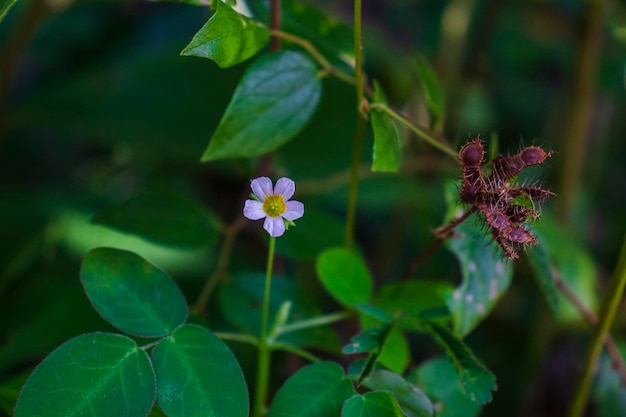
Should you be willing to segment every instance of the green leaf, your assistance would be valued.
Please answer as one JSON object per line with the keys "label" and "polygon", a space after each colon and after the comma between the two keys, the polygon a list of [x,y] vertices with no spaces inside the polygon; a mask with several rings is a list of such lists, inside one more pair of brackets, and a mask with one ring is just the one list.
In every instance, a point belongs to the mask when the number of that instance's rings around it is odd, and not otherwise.
{"label": "green leaf", "polygon": [[282,255],[291,259],[313,261],[324,250],[328,248],[341,245],[344,238],[344,226],[343,222],[332,216],[318,209],[307,207],[305,216],[297,220],[296,227],[292,233],[287,233],[276,241],[276,251]]}
{"label": "green leaf", "polygon": [[436,73],[425,56],[419,56],[415,61],[415,69],[422,88],[427,107],[432,113],[434,117],[438,119],[442,117],[445,111],[445,93],[439,82]]}
{"label": "green leaf", "polygon": [[108,208],[94,216],[92,221],[139,236],[147,240],[173,247],[185,247],[190,248],[206,246],[214,242],[217,238],[217,233],[211,222],[211,218],[204,208],[196,201],[175,194],[151,192],[139,195],[123,203]]}
{"label": "green leaf", "polygon": [[165,273],[139,256],[131,252],[110,248],[95,248],[85,255],[80,274],[82,284],[91,303],[101,316],[115,327],[129,334],[142,337],[161,337],[169,334],[187,319],[188,311],[184,297],[174,281]]}
{"label": "green leaf", "polygon": [[16,2],[18,0],[0,0],[0,24],[10,9]]}
{"label": "green leaf", "polygon": [[208,21],[195,35],[189,44],[182,50],[181,55],[202,57],[211,59],[223,68],[235,65],[249,59],[269,42],[269,30],[253,20],[234,11],[230,6],[218,1],[216,12]]}
{"label": "green leaf", "polygon": [[375,391],[369,392],[363,395],[353,395],[345,404],[341,416],[344,417],[406,417],[402,411],[396,400],[390,393],[381,391]]}
{"label": "green leaf", "polygon": [[[458,259],[463,277],[461,285],[446,296],[446,303],[452,315],[455,333],[461,336],[466,335],[478,325],[492,310],[501,296],[508,288],[512,278],[513,270],[512,263],[504,259],[497,246],[480,230],[480,226],[471,217],[456,228],[454,237],[448,240],[447,247]],[[446,191],[446,196],[449,207],[449,211],[446,217],[447,221],[462,214],[464,209],[456,203],[458,195],[455,185],[449,182]]]}
{"label": "green leaf", "polygon": [[540,233],[534,232],[539,244],[527,250],[529,262],[534,272],[534,275],[541,290],[553,314],[557,315],[559,311],[559,302],[558,293],[555,285],[552,268],[550,263],[550,259],[544,239]]}
{"label": "green leaf", "polygon": [[448,358],[440,357],[428,361],[422,365],[408,376],[407,380],[422,388],[429,398],[433,399],[437,413],[437,417],[476,417],[481,409],[481,405],[471,400],[464,392],[456,371],[454,366]]}
{"label": "green leaf", "polygon": [[375,370],[364,382],[364,386],[375,391],[388,391],[394,396],[404,413],[408,417],[432,417],[434,413],[433,406],[431,402],[421,390],[414,385],[408,382],[399,375],[393,372],[385,370]]}
{"label": "green leaf", "polygon": [[[403,373],[410,360],[409,346],[405,335],[393,321],[393,317],[387,316],[391,319],[386,319],[383,314],[379,314],[380,317],[374,317],[371,313],[377,311],[369,307],[368,311],[360,316],[361,328],[369,329],[381,326],[380,321],[386,324],[392,325],[391,329],[384,339],[380,341],[381,350],[377,351],[375,355],[367,360],[377,362],[397,373]],[[359,312],[363,311],[363,306],[359,306]]]}
{"label": "green leaf", "polygon": [[[608,355],[604,354],[599,362],[597,377],[594,385],[593,396],[596,403],[597,417],[609,417],[626,415],[626,387],[622,384],[619,372],[615,370]],[[623,345],[621,345],[620,353],[622,357],[626,357],[624,354],[625,350]]]}
{"label": "green leaf", "polygon": [[375,304],[379,307],[392,314],[404,312],[414,315],[424,315],[436,310],[439,311],[447,310],[445,299],[445,295],[452,291],[453,287],[449,283],[440,281],[428,280],[408,280],[410,281],[397,282],[384,285],[377,294],[375,298]]}
{"label": "green leaf", "polygon": [[253,63],[243,76],[214,134],[208,147],[202,155],[203,162],[224,158],[249,157],[259,156],[275,149],[294,137],[311,118],[321,95],[321,85],[315,65],[302,54],[292,51],[285,51],[265,56]]}
{"label": "green leaf", "polygon": [[333,362],[319,362],[303,368],[289,378],[276,394],[268,412],[268,417],[326,417],[339,416],[343,404],[354,392],[351,382],[345,375],[341,366]]}
{"label": "green leaf", "polygon": [[[368,352],[369,354],[356,380],[357,385],[360,385],[371,373],[375,369],[376,363],[380,361],[381,356],[388,344],[394,329],[393,323],[390,323],[366,329],[351,339],[351,343],[345,346],[341,351],[345,354],[355,354]],[[404,355],[399,355],[392,350],[394,358],[400,358],[401,361],[408,357],[406,350]],[[401,373],[406,363],[402,363],[398,371]]]}
{"label": "green leaf", "polygon": [[494,375],[482,365],[467,346],[451,332],[446,328],[432,322],[427,328],[434,338],[444,349],[457,370],[461,383],[468,397],[473,401],[483,404],[491,401],[492,397],[491,392],[497,389]]}
{"label": "green leaf", "polygon": [[[598,297],[597,286],[598,274],[592,258],[586,248],[580,244],[579,240],[572,236],[570,231],[562,227],[548,213],[544,213],[541,220],[533,225],[537,233],[541,238],[550,260],[562,281],[573,291],[584,305],[591,311],[597,311]],[[577,309],[559,293],[559,298],[557,319],[562,322],[581,322],[582,318]]]}
{"label": "green leaf", "polygon": [[50,417],[87,416],[91,417],[126,416],[146,417],[152,407],[155,395],[155,381],[154,372],[147,354],[137,346],[133,340],[125,336],[105,333],[94,333],[79,336],[70,340],[55,350],[35,369],[21,391],[15,410],[15,417]]}
{"label": "green leaf", "polygon": [[319,279],[326,289],[337,301],[346,306],[354,308],[357,304],[366,303],[370,300],[372,293],[372,277],[360,257],[353,252],[343,248],[332,248],[323,252],[318,258],[316,268]]}
{"label": "green leaf", "polygon": [[224,417],[248,417],[249,401],[247,388],[242,371],[234,355],[222,341],[205,328],[195,325],[185,325],[180,327],[157,345],[152,354],[152,358],[157,378],[157,403],[169,417],[201,417],[205,416]]}
{"label": "green leaf", "polygon": [[[368,114],[370,115],[374,136],[373,156],[372,171],[387,172],[398,172],[400,166],[401,148],[401,143],[397,128],[390,116],[386,113],[375,109]],[[386,99],[383,91],[379,84],[374,82],[375,92],[374,103],[386,103]]]}

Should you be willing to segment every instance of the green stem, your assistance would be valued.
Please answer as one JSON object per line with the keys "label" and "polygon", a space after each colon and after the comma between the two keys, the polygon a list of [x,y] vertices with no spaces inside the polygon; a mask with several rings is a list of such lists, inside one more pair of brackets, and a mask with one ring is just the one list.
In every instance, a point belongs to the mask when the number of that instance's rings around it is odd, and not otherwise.
{"label": "green stem", "polygon": [[275,37],[284,39],[301,47],[309,53],[313,59],[317,61],[319,65],[323,68],[326,73],[353,85],[357,83],[354,77],[341,71],[332,65],[315,47],[310,41],[292,34],[279,30],[271,29],[270,34]]}
{"label": "green stem", "polygon": [[237,342],[246,343],[255,346],[259,346],[259,340],[252,336],[244,334],[233,333],[223,332],[215,332],[214,334],[219,338],[223,340],[235,341]]}
{"label": "green stem", "polygon": [[269,381],[270,355],[270,346],[268,342],[268,327],[270,299],[271,279],[273,264],[276,237],[270,237],[269,244],[269,250],[262,309],[261,330],[258,347],[258,360],[256,380],[255,402],[252,417],[262,417],[265,413],[265,407]]}
{"label": "green stem", "polygon": [[277,342],[272,345],[273,348],[280,350],[286,351],[294,354],[310,361],[311,362],[319,362],[320,359],[306,351],[298,348],[292,345],[280,342]]}
{"label": "green stem", "polygon": [[620,303],[626,282],[626,235],[619,256],[617,265],[613,274],[606,297],[602,305],[599,321],[595,329],[589,350],[583,374],[572,402],[570,410],[569,417],[581,417],[584,413],[593,379],[594,370],[601,352],[603,343],[607,337],[610,328]]}
{"label": "green stem", "polygon": [[436,148],[442,151],[452,157],[456,160],[458,157],[458,152],[447,145],[439,141],[432,132],[425,128],[414,124],[409,120],[389,107],[384,103],[371,103],[368,110],[377,110],[385,112],[391,117],[395,119],[418,136]]}
{"label": "green stem", "polygon": [[361,0],[354,0],[354,39],[356,94],[357,117],[352,154],[350,183],[345,231],[345,244],[347,248],[352,248],[354,244],[354,232],[359,180],[359,165],[361,157],[366,126],[366,121],[362,110],[364,102],[364,83],[362,45],[362,37]]}
{"label": "green stem", "polygon": [[352,316],[352,312],[340,312],[314,318],[309,320],[305,320],[280,327],[277,332],[277,335],[283,335],[287,333],[298,331],[310,328],[323,326],[329,324],[346,319]]}

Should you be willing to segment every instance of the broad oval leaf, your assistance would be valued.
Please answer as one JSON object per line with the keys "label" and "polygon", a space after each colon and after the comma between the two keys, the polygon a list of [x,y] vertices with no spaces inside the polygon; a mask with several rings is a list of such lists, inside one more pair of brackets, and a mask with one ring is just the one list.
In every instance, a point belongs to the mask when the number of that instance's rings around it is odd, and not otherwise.
{"label": "broad oval leaf", "polygon": [[318,276],[321,282],[329,293],[339,302],[348,307],[355,307],[359,304],[366,303],[370,300],[372,293],[372,277],[360,257],[353,252],[344,248],[332,248],[323,252],[318,258],[316,266]]}
{"label": "broad oval leaf", "polygon": [[[400,166],[401,146],[400,139],[397,128],[390,116],[385,112],[378,110],[374,110],[369,113],[370,115],[374,137],[372,171],[387,172],[398,172]],[[382,90],[379,84],[375,82],[375,94],[374,101],[378,103],[386,103],[386,99]]]}
{"label": "broad oval leaf", "polygon": [[138,195],[125,202],[108,208],[94,216],[93,221],[126,232],[139,236],[147,240],[172,247],[194,248],[208,245],[216,240],[217,233],[211,222],[210,216],[199,203],[190,199],[170,193],[156,193],[152,192]]}
{"label": "broad oval leaf", "polygon": [[[509,287],[513,273],[513,264],[505,259],[495,244],[491,244],[491,238],[481,233],[480,228],[471,217],[456,228],[455,236],[447,241],[446,247],[458,258],[463,278],[461,285],[453,291],[449,292],[446,298],[446,303],[452,316],[455,333],[461,336],[466,335],[478,325],[492,310],[500,298]],[[463,213],[463,207],[456,203],[458,193],[453,183],[448,183],[446,189],[446,197],[450,211],[446,217],[449,220]]]}
{"label": "broad oval leaf", "polygon": [[218,0],[216,12],[209,20],[195,35],[189,44],[182,50],[181,55],[208,58],[216,62],[218,66],[225,68],[242,62],[253,56],[269,42],[269,30],[251,19],[238,13],[228,5]]}
{"label": "broad oval leaf", "polygon": [[469,398],[473,401],[483,404],[491,401],[492,397],[491,391],[497,390],[495,376],[481,364],[470,349],[448,329],[435,323],[430,323],[427,328],[434,338],[446,352],[456,369],[463,388]]}
{"label": "broad oval leaf", "polygon": [[187,304],[180,290],[172,279],[164,272],[132,252],[110,248],[96,248],[86,254],[80,272],[81,280],[87,296],[98,313],[112,325],[129,334],[141,337],[161,337],[171,333],[174,329],[184,323],[188,314]]}
{"label": "broad oval leaf", "polygon": [[345,404],[341,416],[344,417],[405,417],[405,415],[394,397],[389,392],[379,391],[375,391],[360,395],[353,395]]}
{"label": "broad oval leaf", "polygon": [[412,372],[406,379],[422,388],[435,404],[437,411],[437,417],[476,417],[482,408],[480,404],[471,400],[465,393],[461,384],[454,366],[448,358],[442,357],[438,357],[428,361]]}
{"label": "broad oval leaf", "polygon": [[15,410],[15,417],[65,417],[69,416],[112,417],[122,416],[137,417],[146,417],[153,405],[155,394],[155,377],[148,355],[131,339],[122,335],[103,333],[95,333],[82,335],[70,340],[53,351],[33,372],[21,391]]}
{"label": "broad oval leaf", "polygon": [[157,378],[157,403],[169,417],[247,417],[249,410],[248,391],[241,368],[229,348],[218,338],[205,328],[195,325],[183,325],[158,344],[151,355]]}
{"label": "broad oval leaf", "polygon": [[251,65],[240,82],[214,134],[208,147],[202,155],[202,161],[209,161],[224,158],[251,157],[258,156],[273,150],[294,137],[311,118],[321,95],[321,85],[315,65],[301,53],[289,50],[265,56]]}
{"label": "broad oval leaf", "polygon": [[376,370],[364,381],[364,385],[371,390],[388,391],[394,396],[404,413],[408,417],[432,417],[434,413],[433,405],[423,392],[414,385],[408,382],[399,375],[393,372],[385,370]]}
{"label": "broad oval leaf", "polygon": [[268,412],[268,417],[327,417],[339,415],[344,401],[353,395],[354,391],[351,382],[345,375],[341,366],[333,362],[319,362],[303,368],[287,380],[277,393]]}

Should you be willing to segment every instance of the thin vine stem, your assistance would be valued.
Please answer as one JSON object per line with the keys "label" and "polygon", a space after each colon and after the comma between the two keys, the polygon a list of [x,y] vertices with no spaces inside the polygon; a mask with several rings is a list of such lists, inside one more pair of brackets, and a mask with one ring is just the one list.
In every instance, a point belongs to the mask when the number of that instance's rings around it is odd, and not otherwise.
{"label": "thin vine stem", "polygon": [[345,231],[345,246],[351,249],[354,245],[354,233],[359,181],[359,167],[366,130],[366,120],[363,112],[364,100],[364,81],[362,47],[362,7],[361,0],[354,0],[354,44],[355,64],[356,108],[357,112],[355,132],[353,142],[350,180],[347,211]]}
{"label": "thin vine stem", "polygon": [[323,326],[329,324],[339,321],[347,319],[354,315],[350,312],[338,312],[314,318],[309,320],[305,320],[290,324],[279,327],[276,335],[283,335],[288,333],[302,330],[310,328]]}
{"label": "thin vine stem", "polygon": [[626,285],[626,235],[620,253],[617,264],[610,282],[609,288],[604,301],[602,304],[598,323],[595,328],[585,364],[584,371],[572,401],[569,417],[582,417],[586,407],[593,380],[594,371],[605,340],[606,339],[615,316]]}
{"label": "thin vine stem", "polygon": [[437,139],[434,133],[430,132],[427,128],[414,124],[408,119],[392,109],[384,103],[373,103],[369,105],[369,110],[379,110],[385,112],[391,117],[395,119],[418,136],[434,147],[442,151],[456,160],[459,153],[446,144]]}
{"label": "thin vine stem", "polygon": [[264,415],[269,382],[270,354],[270,346],[268,342],[268,330],[269,310],[271,290],[271,281],[275,248],[276,237],[270,237],[269,242],[269,249],[264,290],[261,323],[261,330],[258,347],[258,359],[256,381],[256,387],[253,414],[253,417],[260,417]]}

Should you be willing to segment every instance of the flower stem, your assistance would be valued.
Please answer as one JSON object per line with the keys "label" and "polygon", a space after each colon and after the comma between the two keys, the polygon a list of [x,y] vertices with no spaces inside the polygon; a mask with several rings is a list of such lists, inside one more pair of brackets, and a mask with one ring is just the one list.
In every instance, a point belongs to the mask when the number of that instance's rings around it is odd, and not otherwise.
{"label": "flower stem", "polygon": [[265,407],[269,381],[270,355],[270,347],[268,341],[268,330],[269,310],[271,281],[276,237],[270,237],[269,244],[269,250],[262,309],[261,328],[258,349],[258,359],[256,381],[256,387],[253,413],[253,417],[262,417],[265,413]]}
{"label": "flower stem", "polygon": [[359,164],[361,157],[365,133],[366,123],[365,117],[362,112],[362,107],[364,100],[364,82],[362,48],[362,37],[361,0],[354,0],[354,41],[356,92],[356,97],[357,115],[355,132],[353,143],[350,184],[348,200],[347,215],[345,233],[345,244],[347,248],[352,248],[354,244],[354,229],[359,180]]}
{"label": "flower stem", "polygon": [[585,410],[587,403],[591,386],[593,381],[593,376],[603,344],[608,334],[619,305],[626,283],[626,235],[619,256],[617,265],[613,274],[606,297],[602,305],[599,320],[593,335],[586,362],[583,375],[573,398],[570,410],[569,417],[581,417]]}

